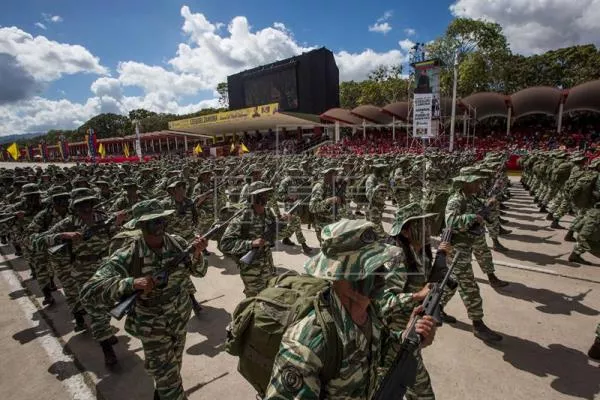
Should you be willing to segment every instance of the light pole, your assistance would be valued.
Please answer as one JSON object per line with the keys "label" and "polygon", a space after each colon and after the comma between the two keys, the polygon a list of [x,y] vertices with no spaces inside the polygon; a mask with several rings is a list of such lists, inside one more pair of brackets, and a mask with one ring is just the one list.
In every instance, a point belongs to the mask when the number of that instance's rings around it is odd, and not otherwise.
{"label": "light pole", "polygon": [[458,50],[455,52],[453,70],[453,89],[452,104],[451,119],[450,136],[449,151],[452,152],[454,147],[455,124],[456,112],[457,90],[457,77],[458,73],[457,69],[458,63]]}

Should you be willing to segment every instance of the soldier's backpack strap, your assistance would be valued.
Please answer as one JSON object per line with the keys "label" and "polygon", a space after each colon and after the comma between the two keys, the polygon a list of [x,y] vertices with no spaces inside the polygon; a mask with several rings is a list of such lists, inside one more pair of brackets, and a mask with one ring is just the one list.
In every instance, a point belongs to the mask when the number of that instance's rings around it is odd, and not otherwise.
{"label": "soldier's backpack strap", "polygon": [[[327,386],[327,383],[338,376],[341,368],[343,353],[342,343],[338,335],[337,329],[332,315],[330,310],[331,296],[331,287],[316,297],[314,307],[317,320],[322,329],[326,345],[326,355],[321,373],[321,381],[322,387]],[[324,400],[326,393],[321,389],[320,398]]]}
{"label": "soldier's backpack strap", "polygon": [[132,251],[133,251],[132,255],[131,274],[133,278],[138,278],[142,276],[142,270],[144,262],[143,258],[140,254],[140,238],[136,238],[133,242],[132,247]]}

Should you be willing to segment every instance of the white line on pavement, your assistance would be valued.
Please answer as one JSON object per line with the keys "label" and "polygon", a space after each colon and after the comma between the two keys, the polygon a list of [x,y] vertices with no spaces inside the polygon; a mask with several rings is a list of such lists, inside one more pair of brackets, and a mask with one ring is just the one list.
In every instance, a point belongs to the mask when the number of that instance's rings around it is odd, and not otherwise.
{"label": "white line on pavement", "polygon": [[[76,374],[61,381],[71,399],[76,400],[88,400],[96,398],[92,391],[86,383],[81,374]],[[63,353],[63,348],[58,340],[53,335],[45,335],[36,339],[41,344],[51,361],[57,363],[58,366],[60,362],[72,364],[74,360],[70,356]],[[18,303],[25,317],[31,327],[36,327],[35,322],[31,319],[31,315],[38,311],[27,296],[12,300]],[[2,277],[12,291],[22,290],[23,287],[13,270],[1,271]],[[40,326],[51,331],[44,319],[40,318],[38,322]]]}

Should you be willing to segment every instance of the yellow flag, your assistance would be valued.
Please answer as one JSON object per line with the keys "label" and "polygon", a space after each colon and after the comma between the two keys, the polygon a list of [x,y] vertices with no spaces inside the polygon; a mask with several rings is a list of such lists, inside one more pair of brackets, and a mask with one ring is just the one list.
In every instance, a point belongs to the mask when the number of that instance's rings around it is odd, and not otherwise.
{"label": "yellow flag", "polygon": [[14,160],[17,160],[19,158],[20,154],[18,147],[16,143],[13,143],[12,145],[7,148],[7,151],[11,156]]}
{"label": "yellow flag", "polygon": [[235,149],[234,143],[232,143],[230,148],[230,152],[233,152]]}
{"label": "yellow flag", "polygon": [[102,143],[100,143],[98,150],[98,152],[101,156],[101,158],[104,158],[106,154],[106,152]]}
{"label": "yellow flag", "polygon": [[123,150],[125,157],[129,157],[129,150],[128,145],[126,142],[123,148]]}
{"label": "yellow flag", "polygon": [[193,153],[197,155],[201,153],[202,153],[203,150],[202,149],[200,145],[201,144],[197,144],[194,148]]}
{"label": "yellow flag", "polygon": [[242,152],[247,153],[249,152],[249,150],[242,142],[241,144],[241,148]]}

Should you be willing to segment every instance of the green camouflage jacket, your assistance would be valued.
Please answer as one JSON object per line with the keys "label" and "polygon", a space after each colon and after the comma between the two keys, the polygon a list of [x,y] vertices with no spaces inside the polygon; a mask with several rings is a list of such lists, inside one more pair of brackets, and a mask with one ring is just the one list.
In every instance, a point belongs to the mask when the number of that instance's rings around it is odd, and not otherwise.
{"label": "green camouflage jacket", "polygon": [[328,382],[321,382],[320,373],[327,355],[323,333],[313,311],[289,328],[283,336],[279,352],[275,359],[273,372],[265,399],[310,400],[325,398],[334,400],[369,399],[376,387],[377,379],[377,371],[381,361],[381,342],[382,324],[373,308],[369,308],[369,313],[371,329],[370,340],[352,320],[349,314],[342,305],[337,295],[331,294],[332,303],[331,312],[337,328],[343,353],[340,372],[337,377]]}

